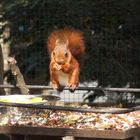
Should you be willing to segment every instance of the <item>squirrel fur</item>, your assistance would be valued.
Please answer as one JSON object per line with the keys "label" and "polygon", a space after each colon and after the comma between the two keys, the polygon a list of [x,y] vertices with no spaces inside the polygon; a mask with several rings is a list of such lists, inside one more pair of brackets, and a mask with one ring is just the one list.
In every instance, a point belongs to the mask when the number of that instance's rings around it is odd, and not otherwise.
{"label": "squirrel fur", "polygon": [[50,56],[51,59],[50,64],[50,78],[52,85],[53,88],[58,90],[62,88],[63,87],[68,86],[73,92],[78,85],[79,83],[79,77],[81,61],[83,59],[85,52],[85,46],[84,42],[83,33],[79,31],[69,28],[63,28],[65,29],[60,29],[53,32],[49,35],[47,43],[48,52]]}

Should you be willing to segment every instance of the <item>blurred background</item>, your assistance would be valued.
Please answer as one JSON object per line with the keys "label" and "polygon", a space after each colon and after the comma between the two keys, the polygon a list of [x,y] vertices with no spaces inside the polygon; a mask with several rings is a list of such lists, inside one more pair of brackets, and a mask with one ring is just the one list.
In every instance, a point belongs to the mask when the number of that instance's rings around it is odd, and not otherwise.
{"label": "blurred background", "polygon": [[[0,67],[0,83],[16,85],[15,81],[9,69],[7,58],[10,56],[14,56],[23,75],[27,84],[32,85],[50,85],[49,74],[49,58],[46,47],[47,38],[50,32],[56,29],[67,27],[71,27],[80,30],[84,33],[86,48],[85,62],[81,70],[80,81],[80,86],[109,87],[123,87],[140,88],[140,7],[139,9],[140,4],[139,0],[124,0],[120,1],[114,0],[81,0],[77,1],[73,0],[5,0],[0,2]],[[75,93],[60,93],[66,101],[70,101],[70,99],[78,101],[86,101],[95,102],[101,98],[102,101],[125,102],[126,100],[130,102],[134,101],[139,103],[140,95],[126,92],[113,93],[102,91],[98,91],[82,91],[80,94],[77,90]],[[47,91],[37,90],[33,90],[32,93],[41,93]],[[10,90],[10,93],[15,93],[18,91]]]}

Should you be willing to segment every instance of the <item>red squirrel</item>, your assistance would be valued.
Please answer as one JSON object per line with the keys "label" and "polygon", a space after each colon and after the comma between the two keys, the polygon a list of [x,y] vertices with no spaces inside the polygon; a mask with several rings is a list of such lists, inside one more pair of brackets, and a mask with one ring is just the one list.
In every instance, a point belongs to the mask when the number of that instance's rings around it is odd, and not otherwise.
{"label": "red squirrel", "polygon": [[48,52],[51,58],[50,65],[50,78],[52,85],[53,89],[57,89],[58,90],[62,88],[63,87],[68,86],[72,92],[73,92],[78,85],[79,83],[79,77],[81,61],[82,60],[85,53],[85,46],[84,42],[83,33],[79,31],[69,28],[63,28],[65,29],[60,29],[53,32],[49,35],[47,43]]}

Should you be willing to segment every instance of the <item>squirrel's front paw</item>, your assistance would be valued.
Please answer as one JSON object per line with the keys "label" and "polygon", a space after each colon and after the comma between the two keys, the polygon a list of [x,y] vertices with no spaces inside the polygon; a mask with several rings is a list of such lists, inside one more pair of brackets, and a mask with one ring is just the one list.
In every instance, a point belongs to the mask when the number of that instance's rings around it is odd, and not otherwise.
{"label": "squirrel's front paw", "polygon": [[62,69],[62,66],[56,63],[55,63],[53,67],[54,67],[54,69],[58,70],[58,71]]}
{"label": "squirrel's front paw", "polygon": [[70,92],[71,90],[73,92],[76,88],[78,85],[78,83],[77,82],[73,82],[73,81],[69,83]]}
{"label": "squirrel's front paw", "polygon": [[52,86],[54,90],[58,90],[59,86],[58,84],[52,84]]}
{"label": "squirrel's front paw", "polygon": [[58,91],[61,92],[63,91],[64,87],[57,84],[52,84],[53,89]]}

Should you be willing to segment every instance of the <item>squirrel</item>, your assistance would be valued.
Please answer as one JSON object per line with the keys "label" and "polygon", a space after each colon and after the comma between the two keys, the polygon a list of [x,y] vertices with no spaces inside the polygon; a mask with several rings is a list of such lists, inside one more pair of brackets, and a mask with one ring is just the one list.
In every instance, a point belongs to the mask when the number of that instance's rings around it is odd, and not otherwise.
{"label": "squirrel", "polygon": [[52,84],[53,89],[59,90],[62,91],[65,86],[68,86],[70,89],[70,91],[74,91],[78,85],[79,83],[79,79],[80,67],[82,62],[81,60],[83,59],[85,52],[85,46],[84,42],[83,33],[80,31],[70,28],[62,28],[64,29],[59,29],[52,32],[48,37],[47,46],[48,52],[50,56],[51,60],[50,61],[50,80]]}

